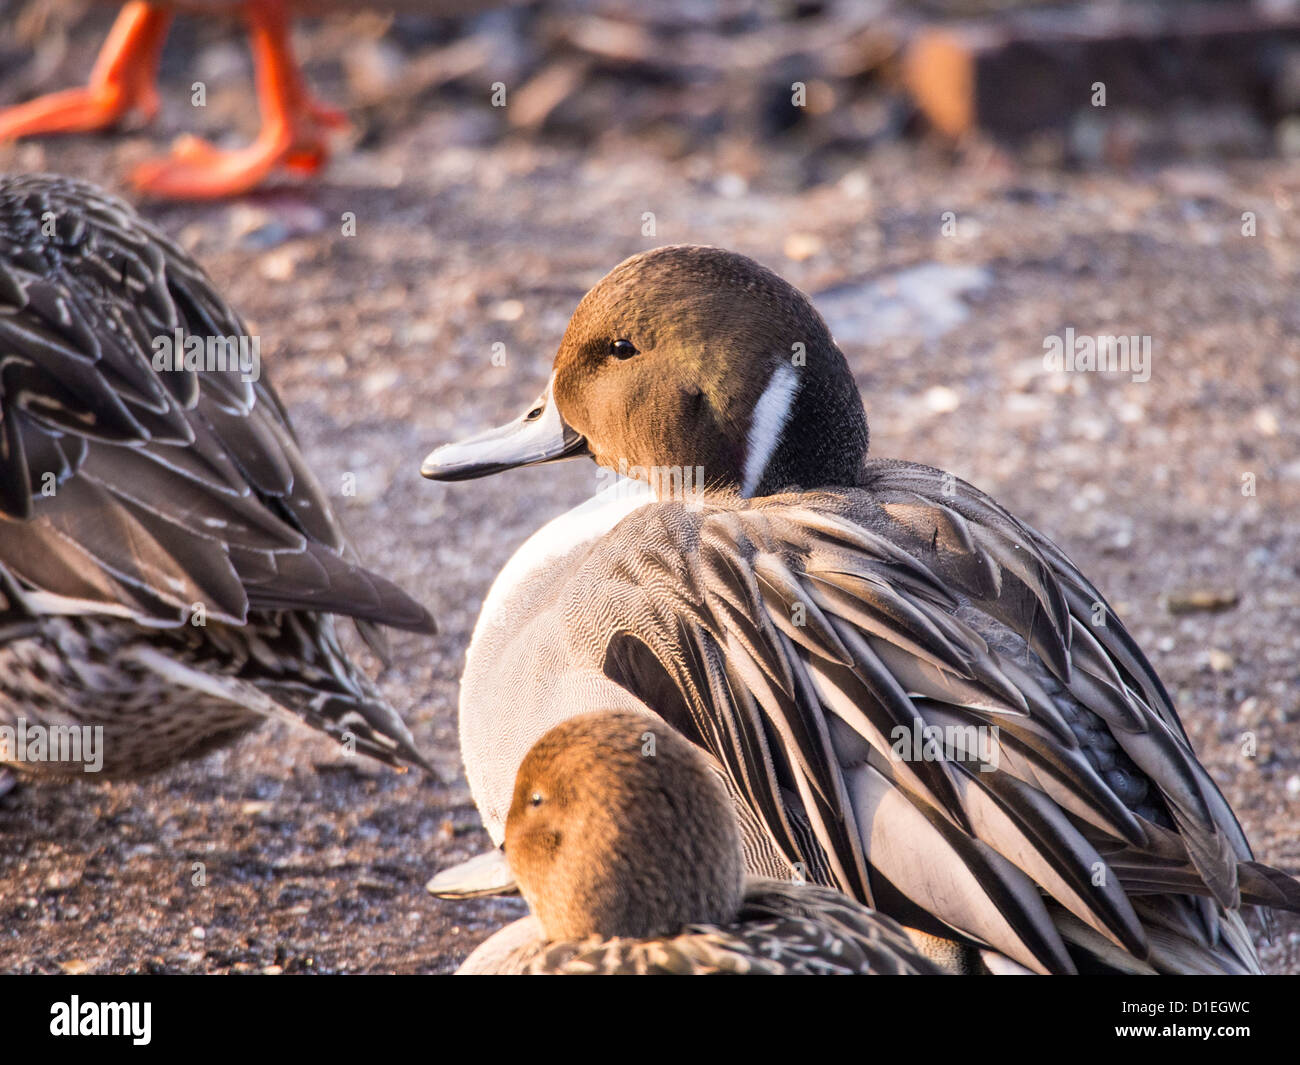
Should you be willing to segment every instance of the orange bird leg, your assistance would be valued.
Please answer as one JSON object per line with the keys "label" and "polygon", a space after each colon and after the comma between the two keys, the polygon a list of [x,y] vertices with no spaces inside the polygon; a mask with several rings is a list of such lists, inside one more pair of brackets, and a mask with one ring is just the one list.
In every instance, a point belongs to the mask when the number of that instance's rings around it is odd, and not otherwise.
{"label": "orange bird leg", "polygon": [[144,162],[132,173],[132,182],[146,194],[171,198],[217,198],[240,194],[253,188],[279,165],[308,174],[319,169],[328,156],[326,130],[346,125],[346,116],[313,100],[296,66],[291,50],[287,6],[283,0],[248,0],[245,9],[254,58],[262,126],[256,141],[242,149],[223,151],[194,136],[179,139],[170,157]]}
{"label": "orange bird leg", "polygon": [[79,132],[105,128],[135,109],[151,119],[159,108],[155,82],[159,59],[171,19],[171,11],[138,0],[124,6],[101,49],[86,86],[45,95],[13,107],[0,110],[0,141],[36,134],[55,132]]}

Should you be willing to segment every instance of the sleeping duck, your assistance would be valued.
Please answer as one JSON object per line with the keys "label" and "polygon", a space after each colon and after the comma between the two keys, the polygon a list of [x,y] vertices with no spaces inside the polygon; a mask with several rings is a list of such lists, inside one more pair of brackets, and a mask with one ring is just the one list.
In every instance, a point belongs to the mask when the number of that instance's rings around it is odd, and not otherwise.
{"label": "sleeping duck", "polygon": [[739,825],[727,792],[703,752],[655,718],[631,712],[582,713],[550,729],[528,752],[519,771],[506,826],[506,854],[533,914],[494,934],[465,961],[460,974],[690,974],[804,975],[933,974],[941,971],[917,951],[897,924],[829,888],[746,877]]}
{"label": "sleeping duck", "polygon": [[[1196,756],[1161,680],[1102,596],[1058,547],[972,486],[927,465],[869,457],[866,415],[849,366],[811,302],[777,275],[745,257],[712,247],[660,247],[622,262],[583,298],[567,327],[544,392],[515,423],[430,453],[422,474],[451,481],[582,455],[623,476],[586,505],[553,521],[522,546],[490,590],[468,651],[460,704],[461,749],[475,800],[494,843],[502,841],[518,768],[533,741],[562,720],[591,709],[649,712],[702,748],[725,779],[740,818],[749,872],[787,880],[795,868],[961,953],[963,972],[1252,973],[1260,965],[1241,913],[1244,904],[1300,909],[1300,883],[1255,861],[1230,807]],[[505,882],[478,863],[478,884]],[[455,890],[455,873],[433,886]]]}
{"label": "sleeping duck", "polygon": [[[382,658],[382,625],[432,633],[434,621],[408,594],[358,565],[325,494],[304,459],[284,409],[257,361],[240,359],[246,328],[195,262],[123,203],[84,183],[44,175],[0,178],[0,761],[32,773],[80,773],[90,767],[112,777],[146,774],[228,742],[274,715],[306,722],[355,750],[394,764],[424,764],[404,723],[341,647],[332,614],[350,617]],[[222,341],[225,369],[191,359],[191,338]],[[52,742],[56,727],[95,746],[97,766]]]}
{"label": "sleeping duck", "polygon": [[[347,125],[345,114],[313,99],[293,57],[290,36],[291,11],[323,12],[346,10],[361,6],[392,10],[407,9],[442,16],[465,14],[487,4],[473,0],[368,0],[360,5],[340,0],[133,0],[123,5],[85,85],[43,96],[0,111],[0,141],[54,132],[82,132],[110,127],[135,111],[151,119],[159,108],[155,83],[160,56],[174,12],[239,15],[246,24],[255,64],[262,128],[256,140],[245,148],[224,152],[193,136],[181,138],[170,157],[142,163],[130,177],[141,192],[160,197],[195,199],[225,197],[249,191],[280,166],[301,173],[315,173],[328,157],[328,131]],[[509,0],[492,0],[493,7]]]}

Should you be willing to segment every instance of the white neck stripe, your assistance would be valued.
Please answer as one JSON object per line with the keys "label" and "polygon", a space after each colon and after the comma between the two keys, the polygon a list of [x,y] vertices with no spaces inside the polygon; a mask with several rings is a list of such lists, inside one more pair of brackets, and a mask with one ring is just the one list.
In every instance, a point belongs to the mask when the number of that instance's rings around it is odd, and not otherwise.
{"label": "white neck stripe", "polygon": [[798,374],[792,365],[782,362],[773,373],[766,388],[755,405],[747,437],[747,450],[741,494],[747,498],[753,495],[762,479],[781,439],[789,418],[799,383]]}

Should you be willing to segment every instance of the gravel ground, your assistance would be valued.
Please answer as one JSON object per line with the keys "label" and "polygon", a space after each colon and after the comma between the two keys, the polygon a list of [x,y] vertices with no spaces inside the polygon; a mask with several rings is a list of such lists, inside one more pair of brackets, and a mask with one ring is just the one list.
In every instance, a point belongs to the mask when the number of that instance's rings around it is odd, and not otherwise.
{"label": "gravel ground", "polygon": [[[534,527],[591,494],[596,468],[578,462],[449,487],[421,481],[418,463],[432,446],[512,416],[539,392],[568,315],[584,290],[624,256],[660,243],[711,242],[757,257],[815,296],[853,365],[871,416],[873,452],[935,464],[970,480],[1055,539],[1111,598],[1174,694],[1195,746],[1233,805],[1262,861],[1300,872],[1300,624],[1300,172],[1281,161],[1165,165],[1105,175],[1030,169],[988,148],[953,156],[924,144],[889,144],[811,185],[781,146],[726,144],[668,156],[615,133],[588,147],[564,138],[483,135],[482,112],[436,101],[337,159],[313,185],[284,185],[229,205],[147,205],[146,212],[193,251],[259,334],[270,373],[364,560],[432,606],[443,630],[432,640],[394,633],[395,660],[383,683],[441,778],[340,761],[331,742],[276,722],[231,749],[141,783],[18,787],[0,801],[0,970],[24,972],[447,971],[494,928],[522,911],[518,901],[437,902],[422,891],[427,876],[486,847],[458,760],[455,713],[457,679],[473,623],[493,575]],[[196,120],[169,103],[158,130],[0,147],[0,169],[61,171],[109,184]],[[1045,373],[1044,338],[1065,331],[1151,337],[1150,381],[1122,374]],[[1300,973],[1300,920],[1281,914],[1263,951],[1269,971]],[[1228,610],[1180,612],[1188,593],[1230,592]],[[1243,236],[1242,212],[1254,212],[1256,235]],[[356,236],[342,235],[344,213],[355,214]]]}

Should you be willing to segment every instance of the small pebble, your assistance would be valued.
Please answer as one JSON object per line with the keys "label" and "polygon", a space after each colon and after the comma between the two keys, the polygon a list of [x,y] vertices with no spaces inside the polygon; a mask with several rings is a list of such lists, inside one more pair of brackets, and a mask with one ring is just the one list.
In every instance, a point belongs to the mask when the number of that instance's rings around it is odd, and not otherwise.
{"label": "small pebble", "polygon": [[1239,596],[1235,589],[1202,587],[1181,590],[1170,593],[1166,601],[1167,609],[1171,614],[1180,615],[1198,612],[1222,612],[1233,608],[1239,603]]}
{"label": "small pebble", "polygon": [[958,409],[961,404],[961,397],[954,389],[940,385],[927,390],[924,397],[928,408],[937,413],[950,413]]}
{"label": "small pebble", "polygon": [[297,255],[292,249],[286,248],[262,256],[258,264],[259,271],[265,279],[275,281],[288,281],[294,276],[297,264]]}
{"label": "small pebble", "polygon": [[375,396],[384,394],[395,388],[401,382],[401,375],[397,370],[390,368],[369,373],[362,381],[362,391],[368,396]]}
{"label": "small pebble", "polygon": [[748,191],[749,183],[743,176],[735,173],[727,173],[720,176],[715,183],[715,189],[720,196],[729,199],[736,199],[745,195]]}
{"label": "small pebble", "polygon": [[1260,408],[1255,412],[1254,419],[1255,428],[1262,436],[1273,437],[1278,434],[1280,427],[1277,415],[1270,408]]}
{"label": "small pebble", "polygon": [[809,233],[793,233],[786,237],[783,246],[783,251],[786,257],[797,262],[802,262],[820,253],[824,247],[824,243],[819,236]]}
{"label": "small pebble", "polygon": [[1226,652],[1219,649],[1210,649],[1205,656],[1206,663],[1213,672],[1218,673],[1230,672],[1234,667],[1235,662],[1232,656]]}
{"label": "small pebble", "polygon": [[80,881],[81,877],[79,872],[72,870],[63,870],[51,874],[44,880],[43,887],[46,892],[59,893],[65,892],[76,886]]}
{"label": "small pebble", "polygon": [[506,299],[494,304],[489,311],[489,317],[496,321],[511,322],[519,320],[525,312],[525,307],[522,301],[515,299]]}

